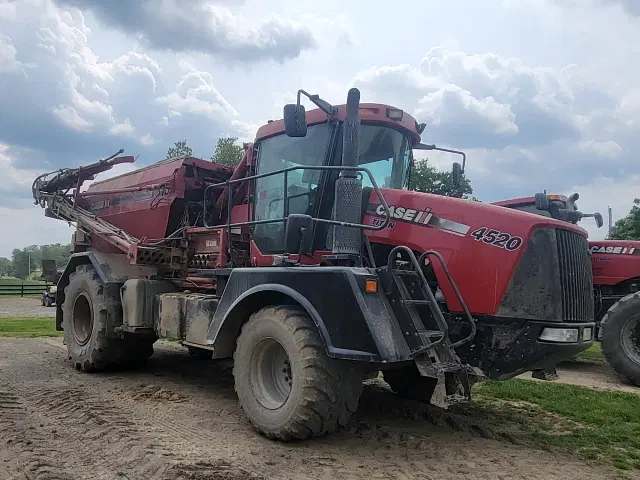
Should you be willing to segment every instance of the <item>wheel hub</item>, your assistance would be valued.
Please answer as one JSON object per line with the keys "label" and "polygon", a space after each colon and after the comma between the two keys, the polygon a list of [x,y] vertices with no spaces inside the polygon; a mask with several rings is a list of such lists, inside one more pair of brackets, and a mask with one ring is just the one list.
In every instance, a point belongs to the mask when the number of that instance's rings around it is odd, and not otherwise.
{"label": "wheel hub", "polygon": [[265,338],[256,345],[251,361],[251,385],[255,396],[259,403],[267,409],[274,410],[283,406],[289,397],[293,383],[293,376],[289,358],[283,346],[276,340],[272,338]]}
{"label": "wheel hub", "polygon": [[78,344],[83,345],[87,343],[92,333],[93,321],[93,314],[90,301],[86,294],[82,293],[75,298],[73,309],[72,324],[72,332]]}
{"label": "wheel hub", "polygon": [[637,364],[640,365],[640,316],[636,316],[627,321],[621,330],[621,343],[623,350],[627,356],[629,358]]}

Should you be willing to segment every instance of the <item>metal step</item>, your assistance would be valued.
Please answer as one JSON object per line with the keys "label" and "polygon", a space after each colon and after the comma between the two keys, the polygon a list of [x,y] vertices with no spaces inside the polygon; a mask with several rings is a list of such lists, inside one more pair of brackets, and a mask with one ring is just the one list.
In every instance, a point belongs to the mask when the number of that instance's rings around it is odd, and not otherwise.
{"label": "metal step", "polygon": [[403,299],[402,302],[406,304],[423,305],[427,305],[431,303],[429,300],[419,299]]}
{"label": "metal step", "polygon": [[391,271],[393,275],[404,276],[418,277],[417,271],[413,270],[402,270],[396,269]]}

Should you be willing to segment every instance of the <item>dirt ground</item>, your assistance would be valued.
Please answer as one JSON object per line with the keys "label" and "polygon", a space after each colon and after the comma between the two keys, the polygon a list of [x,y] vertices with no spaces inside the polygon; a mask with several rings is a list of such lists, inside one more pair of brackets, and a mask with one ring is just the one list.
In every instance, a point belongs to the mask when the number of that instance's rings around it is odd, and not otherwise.
{"label": "dirt ground", "polygon": [[42,307],[40,298],[20,298],[0,297],[0,318],[5,317],[50,317],[55,316],[55,307]]}
{"label": "dirt ground", "polygon": [[[557,367],[557,371],[559,378],[555,381],[572,385],[591,387],[600,390],[610,390],[628,392],[640,395],[640,388],[622,381],[620,377],[605,363],[599,364],[583,361],[567,361]],[[529,372],[520,376],[519,378],[531,379],[531,373]]]}
{"label": "dirt ground", "polygon": [[235,480],[254,479],[472,479],[593,479],[614,478],[611,471],[590,466],[574,458],[552,454],[486,438],[476,429],[462,430],[434,424],[425,420],[419,410],[425,406],[402,401],[377,380],[366,387],[352,426],[336,434],[297,444],[283,444],[266,439],[255,433],[238,408],[229,363],[200,360],[189,356],[178,343],[158,341],[155,353],[146,367],[138,371],[104,374],[83,374],[75,371],[66,361],[66,350],[60,338],[19,339],[0,337],[0,479],[74,480],[79,479]]}

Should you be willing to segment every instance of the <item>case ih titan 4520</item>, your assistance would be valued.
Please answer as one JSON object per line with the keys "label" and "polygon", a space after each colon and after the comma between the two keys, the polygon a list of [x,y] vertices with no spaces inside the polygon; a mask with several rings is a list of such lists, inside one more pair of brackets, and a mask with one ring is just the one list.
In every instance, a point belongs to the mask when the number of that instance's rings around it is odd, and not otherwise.
{"label": "case ih titan 4520", "polygon": [[[378,104],[359,104],[360,91],[351,89],[345,105],[336,106],[300,90],[297,104],[285,105],[284,119],[262,126],[235,171],[215,163],[189,157],[171,159],[92,185],[83,193],[79,187],[96,174],[134,158],[114,156],[86,167],[62,170],[35,179],[33,196],[48,216],[76,223],[72,256],[57,286],[56,329],[64,329],[69,360],[78,370],[91,371],[142,362],[152,354],[156,338],[178,339],[194,353],[234,360],[233,374],[239,403],[254,426],[266,436],[283,440],[302,439],[330,432],[346,422],[358,404],[363,378],[381,371],[394,392],[445,406],[470,400],[472,383],[483,377],[505,380],[527,371],[543,371],[589,347],[593,342],[593,288],[585,231],[571,223],[470,201],[407,191],[414,149],[434,149],[419,142],[424,126],[400,109]],[[318,108],[307,113],[299,101],[305,94]],[[457,182],[465,169],[455,162],[452,173]]]}
{"label": "case ih titan 4520", "polygon": [[[605,240],[589,242],[589,246],[595,291],[595,304],[596,338],[600,341],[603,354],[613,369],[636,386],[640,386],[640,241]],[[539,193],[534,196],[501,201],[493,204],[545,216],[576,224],[584,217],[594,217],[599,229],[604,224],[601,213],[585,214],[579,211],[576,202],[580,194],[575,193],[568,197],[560,195],[548,195],[544,193]]]}

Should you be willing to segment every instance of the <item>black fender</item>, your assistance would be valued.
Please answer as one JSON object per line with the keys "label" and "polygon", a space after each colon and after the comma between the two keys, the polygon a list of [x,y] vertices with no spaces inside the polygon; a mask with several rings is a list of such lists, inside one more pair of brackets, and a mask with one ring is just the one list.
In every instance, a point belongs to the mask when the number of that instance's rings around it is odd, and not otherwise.
{"label": "black fender", "polygon": [[[336,356],[337,349],[331,345],[331,339],[326,326],[320,315],[313,305],[302,295],[292,288],[278,284],[262,284],[249,289],[234,301],[220,322],[213,322],[212,326],[216,331],[208,331],[208,341],[213,341],[214,350],[219,351],[226,345],[234,343],[242,325],[248,320],[248,316],[263,307],[275,304],[298,304],[307,312],[313,321],[326,347],[327,353],[331,356]],[[356,351],[351,353],[357,356],[370,358],[375,355],[371,352]]]}
{"label": "black fender", "polygon": [[235,349],[235,342],[243,324],[248,320],[251,314],[269,305],[285,304],[298,305],[306,311],[313,321],[324,344],[327,355],[334,358],[357,360],[369,362],[402,361],[409,359],[409,349],[383,293],[369,294],[364,293],[364,280],[376,276],[367,270],[336,267],[315,268],[311,267],[257,267],[259,268],[233,269],[202,343],[212,347],[216,358],[230,357]]}
{"label": "black fender", "polygon": [[[78,266],[91,264],[103,283],[106,295],[113,296],[120,298],[120,288],[128,278],[142,278],[152,275],[157,271],[153,268],[129,264],[125,254],[116,254],[88,251],[72,254],[66,266],[57,283],[56,298],[56,330],[62,331],[62,305],[65,299],[65,289],[69,284],[71,274],[75,272]],[[121,310],[108,316],[107,332],[112,333],[113,328],[122,323],[122,314]]]}

